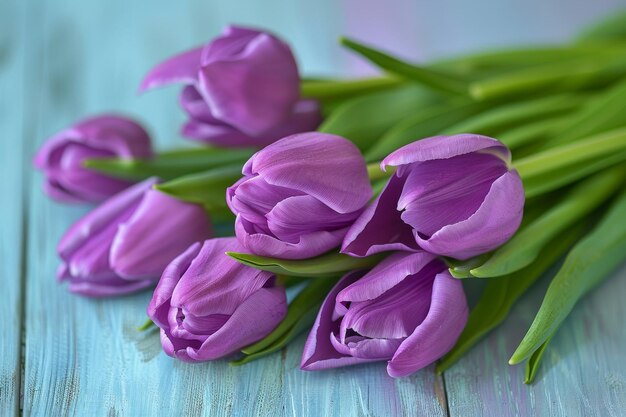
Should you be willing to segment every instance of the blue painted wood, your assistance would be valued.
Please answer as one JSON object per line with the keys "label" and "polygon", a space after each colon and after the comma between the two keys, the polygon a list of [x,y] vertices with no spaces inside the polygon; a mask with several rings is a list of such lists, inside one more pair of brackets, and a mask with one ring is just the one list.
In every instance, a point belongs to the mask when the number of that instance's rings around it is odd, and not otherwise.
{"label": "blue painted wood", "polygon": [[2,196],[0,204],[0,280],[2,286],[0,296],[0,416],[16,416],[19,410],[20,382],[20,372],[23,275],[22,277],[23,194],[22,190],[27,182],[23,176],[25,160],[24,155],[26,130],[21,112],[28,102],[25,97],[24,58],[23,54],[28,38],[24,37],[23,12],[14,2],[1,2],[0,9],[0,177],[2,179]]}
{"label": "blue painted wood", "polygon": [[445,374],[447,394],[451,416],[474,416],[487,415],[498,409],[496,416],[613,417],[625,416],[626,410],[626,331],[623,323],[626,316],[626,305],[623,300],[626,293],[626,264],[579,303],[552,340],[545,353],[536,382],[530,386],[523,385],[524,365],[512,367],[506,363],[523,337],[539,307],[550,277],[546,277],[524,297],[501,327],[492,334]]}
{"label": "blue painted wood", "polygon": [[[31,178],[29,161],[35,148],[46,137],[81,116],[105,110],[124,110],[147,122],[161,145],[173,147],[182,116],[176,105],[176,87],[137,98],[134,92],[143,74],[154,62],[210,38],[228,21],[269,26],[293,42],[305,70],[325,74],[337,72],[336,62],[344,63],[333,43],[350,14],[336,12],[336,3],[329,0],[318,2],[255,1],[223,2],[192,1],[188,2],[151,1],[149,6],[121,0],[91,2],[56,0],[0,3],[0,124],[0,175],[13,179],[6,185],[12,198],[0,204],[0,270],[7,285],[0,292],[0,318],[0,416],[16,414],[21,384],[24,416],[247,416],[251,415],[326,416],[390,416],[397,415],[444,416],[448,407],[451,416],[562,415],[623,415],[626,381],[622,295],[626,292],[626,271],[622,270],[578,306],[547,352],[539,384],[529,388],[521,384],[521,368],[509,368],[506,361],[528,325],[541,294],[541,287],[522,302],[506,325],[445,374],[445,385],[429,368],[409,378],[397,380],[385,376],[383,363],[318,373],[304,373],[298,367],[303,338],[282,352],[243,367],[234,367],[223,361],[195,365],[180,363],[162,354],[156,333],[138,333],[135,328],[144,321],[149,292],[113,300],[94,301],[69,295],[53,278],[58,261],[53,251],[61,234],[86,208],[56,205],[41,194],[39,174]],[[21,275],[22,212],[27,209],[26,277]],[[25,321],[24,376],[19,385],[20,321]],[[24,318],[19,315],[21,299],[26,302]],[[20,292],[22,279],[26,278],[26,296]],[[22,206],[22,188],[26,189],[26,206]],[[10,138],[23,141],[18,148]]]}

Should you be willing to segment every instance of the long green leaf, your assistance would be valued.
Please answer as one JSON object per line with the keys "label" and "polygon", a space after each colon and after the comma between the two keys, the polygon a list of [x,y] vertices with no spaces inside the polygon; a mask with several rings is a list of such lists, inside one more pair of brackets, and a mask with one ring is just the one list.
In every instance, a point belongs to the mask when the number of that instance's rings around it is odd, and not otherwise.
{"label": "long green leaf", "polygon": [[406,80],[398,77],[384,76],[385,77],[368,78],[349,80],[319,80],[303,81],[301,84],[301,93],[303,98],[312,98],[323,101],[328,100],[345,99],[357,95],[361,95],[398,86],[407,82]]}
{"label": "long green leaf", "polygon": [[467,95],[469,83],[465,80],[458,76],[434,69],[408,63],[381,51],[347,38],[341,38],[341,44],[356,52],[384,70],[415,81],[433,89],[438,91],[460,95]]}
{"label": "long green leaf", "polygon": [[525,370],[524,381],[525,384],[530,384],[533,382],[536,375],[538,371],[539,366],[543,357],[547,347],[552,338],[552,334],[531,356],[527,362]]}
{"label": "long green leaf", "polygon": [[393,151],[413,141],[438,134],[444,129],[478,113],[486,107],[481,103],[476,103],[459,100],[459,101],[442,104],[434,105],[424,110],[410,115],[400,121],[384,133],[380,139],[364,154],[367,161],[372,161],[381,160]]}
{"label": "long green leaf", "polygon": [[227,208],[225,198],[226,192],[226,188],[234,184],[241,176],[241,165],[237,164],[230,166],[224,166],[212,169],[199,173],[187,175],[155,186],[155,188],[181,200],[195,203],[203,205],[209,211],[222,210]]}
{"label": "long green leaf", "polygon": [[524,181],[528,181],[536,177],[544,177],[563,168],[578,164],[580,165],[591,162],[600,157],[606,157],[626,150],[626,128],[621,128],[593,136],[570,144],[549,149],[514,162],[515,167]]}
{"label": "long green leaf", "polygon": [[583,234],[586,228],[584,224],[580,224],[558,236],[542,250],[541,255],[536,261],[523,269],[500,279],[489,280],[480,299],[470,313],[466,326],[453,349],[443,357],[437,367],[437,372],[442,373],[455,363],[477,343],[491,331],[503,322],[510,312],[511,308],[526,290],[551,268]]}
{"label": "long green leaf", "polygon": [[537,120],[533,122],[528,123],[506,130],[498,135],[498,139],[511,149],[516,149],[522,146],[541,141],[545,141],[549,138],[553,137],[554,133],[563,127],[569,120],[572,115],[568,114],[569,115]]}
{"label": "long green leaf", "polygon": [[504,129],[518,126],[525,123],[567,113],[572,111],[579,107],[584,102],[586,97],[579,95],[565,94],[563,95],[551,96],[498,106],[493,108],[445,129],[442,134],[446,135],[464,133],[472,133],[490,136],[495,136]]}
{"label": "long green leaf", "polygon": [[511,358],[509,362],[513,364],[519,363],[529,357],[538,349],[554,334],[578,301],[582,297],[609,275],[617,267],[624,261],[626,254],[626,199],[626,192],[622,192],[618,199],[614,202],[597,227],[574,247],[565,260],[563,265],[549,286],[541,306],[530,328]]}
{"label": "long green leaf", "polygon": [[376,255],[363,258],[358,258],[334,252],[313,258],[301,260],[293,260],[272,258],[243,253],[227,252],[227,254],[239,262],[257,269],[268,271],[276,274],[283,275],[305,277],[322,277],[335,276],[351,270],[365,268],[370,268],[376,265],[385,255]]}
{"label": "long green leaf", "polygon": [[606,18],[594,23],[582,31],[578,38],[578,42],[594,42],[593,47],[597,41],[626,41],[626,11],[620,11],[622,12],[612,13]]}
{"label": "long green leaf", "polygon": [[603,86],[612,82],[626,74],[626,59],[622,56],[608,56],[600,55],[592,59],[586,58],[553,63],[519,70],[495,76],[491,78],[474,82],[469,87],[470,95],[478,100],[491,100],[522,97],[534,94],[541,94],[579,91],[591,87]]}
{"label": "long green leaf", "polygon": [[406,86],[368,94],[347,100],[334,109],[318,129],[322,132],[335,134],[347,138],[363,151],[372,146],[389,127],[397,123],[404,118],[430,106],[437,99],[429,92],[418,86]]}
{"label": "long green leaf", "polygon": [[626,112],[626,78],[621,82],[616,84],[599,96],[585,104],[580,110],[576,112],[562,128],[562,129],[556,132],[555,137],[548,141],[544,147],[552,147],[573,142],[579,139],[615,129],[626,125],[626,119],[624,115]]}
{"label": "long green leaf", "polygon": [[235,164],[242,165],[253,154],[253,150],[246,149],[194,148],[164,152],[156,155],[151,159],[91,159],[84,162],[85,167],[113,176],[133,180],[141,180],[149,177],[156,176],[164,180],[170,180],[181,176],[199,172],[218,167]]}
{"label": "long green leaf", "polygon": [[625,171],[623,167],[618,167],[595,175],[579,184],[565,197],[556,205],[547,211],[536,220],[518,232],[512,239],[495,251],[491,258],[482,265],[470,271],[473,276],[481,278],[499,277],[510,274],[523,268],[535,261],[549,242],[556,236],[582,219],[610,197],[624,185]]}

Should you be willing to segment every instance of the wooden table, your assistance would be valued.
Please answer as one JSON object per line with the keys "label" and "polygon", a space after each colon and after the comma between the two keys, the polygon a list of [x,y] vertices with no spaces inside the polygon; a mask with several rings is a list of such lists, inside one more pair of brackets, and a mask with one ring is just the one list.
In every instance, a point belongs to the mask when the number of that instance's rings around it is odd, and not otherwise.
{"label": "wooden table", "polygon": [[[135,91],[142,76],[152,64],[174,52],[195,45],[215,34],[227,7],[231,16],[236,14],[235,6],[212,7],[207,0],[176,6],[177,2],[153,1],[141,6],[131,1],[57,2],[14,0],[0,4],[0,276],[0,416],[178,416],[471,416],[626,416],[626,301],[626,268],[622,268],[576,307],[548,349],[538,382],[532,386],[522,385],[522,367],[508,367],[507,359],[526,330],[545,289],[546,280],[523,299],[503,326],[440,378],[431,367],[409,378],[393,379],[385,375],[383,363],[316,373],[301,372],[298,367],[303,338],[280,353],[240,368],[223,361],[194,365],[178,362],[161,353],[156,335],[137,333],[136,328],[144,319],[149,293],[98,301],[73,296],[55,282],[56,242],[69,225],[87,210],[83,207],[69,207],[50,202],[40,191],[41,177],[31,169],[31,158],[43,139],[85,114],[113,110],[127,111],[149,123],[159,143],[171,145],[183,117],[176,103],[176,87],[137,98]],[[293,39],[306,65],[315,70],[331,69],[337,58],[324,45],[334,41],[334,33],[299,32],[297,25],[282,20],[275,27]],[[273,0],[259,12],[270,23],[273,10],[280,7],[293,20],[332,15],[332,2],[293,5]]]}

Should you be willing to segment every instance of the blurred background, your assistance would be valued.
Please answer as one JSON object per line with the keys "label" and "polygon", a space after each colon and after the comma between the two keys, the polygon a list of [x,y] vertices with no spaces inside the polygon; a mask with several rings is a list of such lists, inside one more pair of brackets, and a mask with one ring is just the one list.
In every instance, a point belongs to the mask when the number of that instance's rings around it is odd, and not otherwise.
{"label": "blurred background", "polygon": [[[162,0],[142,1],[115,0],[97,1],[66,0],[44,1],[1,0],[0,5],[0,62],[21,62],[25,69],[0,67],[0,76],[18,80],[24,76],[32,94],[22,106],[35,124],[37,113],[55,107],[54,124],[32,130],[30,134],[46,136],[89,113],[112,110],[129,112],[147,123],[159,141],[170,142],[172,136],[178,136],[178,127],[183,117],[175,102],[178,86],[140,96],[136,96],[136,88],[145,72],[154,64],[173,54],[205,42],[217,34],[229,23],[252,25],[270,29],[288,40],[295,49],[303,75],[366,75],[374,72],[369,65],[341,49],[336,41],[340,35],[347,35],[389,50],[403,57],[423,61],[479,49],[566,41],[583,26],[626,5],[625,0],[528,0],[486,0],[478,1],[456,0],[431,1],[421,0],[327,0],[307,1],[285,0],[203,0],[181,1]],[[22,98],[5,98],[1,102],[15,111]],[[160,117],[165,113],[175,112],[177,116]]]}

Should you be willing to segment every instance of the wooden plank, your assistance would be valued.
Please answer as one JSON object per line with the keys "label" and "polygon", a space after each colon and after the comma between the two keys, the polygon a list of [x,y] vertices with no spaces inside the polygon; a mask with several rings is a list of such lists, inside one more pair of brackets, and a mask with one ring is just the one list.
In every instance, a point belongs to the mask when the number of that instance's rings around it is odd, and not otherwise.
{"label": "wooden plank", "polygon": [[[40,191],[40,180],[38,176],[30,187],[28,270],[24,416],[184,416],[315,415],[374,416],[409,415],[444,416],[446,408],[442,382],[431,369],[408,379],[394,380],[386,376],[382,364],[318,373],[305,373],[298,369],[302,340],[287,351],[242,367],[234,367],[223,361],[195,365],[178,362],[162,354],[156,334],[139,334],[134,328],[144,320],[149,293],[110,300],[95,301],[69,295],[53,278],[58,261],[53,250],[63,231],[86,209],[58,205],[47,200]],[[29,11],[41,45],[33,52],[29,65],[36,69],[32,78],[39,102],[32,121],[38,141],[85,114],[112,108],[132,111],[150,121],[159,138],[173,137],[182,119],[176,104],[176,88],[137,99],[133,93],[143,73],[154,63],[168,54],[196,44],[215,34],[226,19],[238,20],[235,11],[224,12],[217,18],[208,2],[199,2],[187,8],[170,2],[144,9],[133,3],[118,0],[105,2],[55,2],[54,6],[42,1]],[[311,27],[304,42],[318,42]],[[292,25],[281,29],[288,36],[299,29]]]}
{"label": "wooden plank", "polygon": [[23,52],[28,39],[24,37],[24,12],[20,1],[0,2],[0,75],[0,131],[3,135],[0,139],[0,178],[2,178],[2,202],[0,206],[0,273],[2,285],[0,292],[0,361],[0,416],[11,416],[19,414],[20,390],[20,374],[23,278],[22,268],[23,252],[23,199],[24,178],[22,174],[24,164],[30,165],[25,159],[25,151],[28,147],[25,137],[22,113],[28,101],[24,93],[24,59]]}
{"label": "wooden plank", "polygon": [[626,289],[626,265],[578,304],[553,339],[546,352],[535,384],[528,386],[522,384],[524,365],[513,367],[507,365],[508,359],[527,330],[542,299],[548,280],[544,280],[526,296],[514,310],[505,323],[445,374],[446,385],[451,416],[476,416],[480,415],[517,416],[588,417],[623,416],[626,409],[626,367],[624,319],[626,315],[626,305],[623,300]]}

